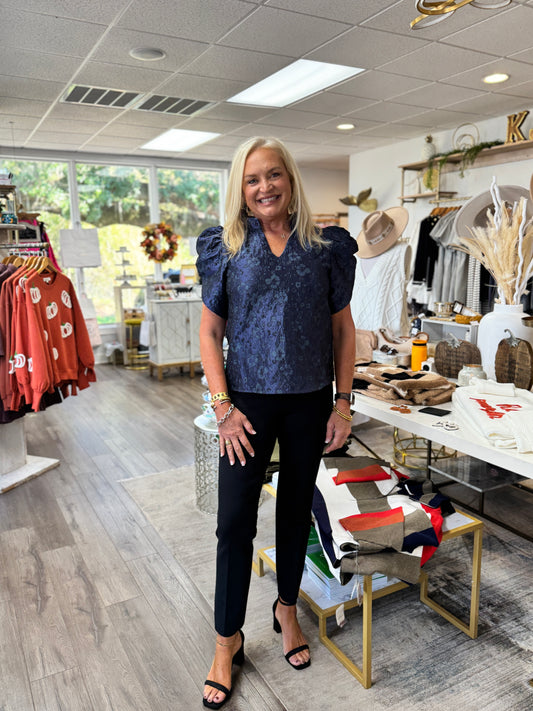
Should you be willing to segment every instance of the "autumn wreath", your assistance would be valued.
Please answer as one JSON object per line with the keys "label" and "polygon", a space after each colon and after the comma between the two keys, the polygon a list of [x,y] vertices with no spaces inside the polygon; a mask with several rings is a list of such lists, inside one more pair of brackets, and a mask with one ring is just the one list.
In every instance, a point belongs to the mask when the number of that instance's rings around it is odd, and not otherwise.
{"label": "autumn wreath", "polygon": [[172,260],[177,253],[181,236],[174,233],[170,225],[160,221],[160,223],[146,225],[142,232],[144,238],[140,244],[148,258],[159,263]]}

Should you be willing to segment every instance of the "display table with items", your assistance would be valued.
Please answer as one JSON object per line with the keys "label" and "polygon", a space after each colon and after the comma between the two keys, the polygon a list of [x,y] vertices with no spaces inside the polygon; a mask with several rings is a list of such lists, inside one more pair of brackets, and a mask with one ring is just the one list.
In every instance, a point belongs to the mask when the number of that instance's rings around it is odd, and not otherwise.
{"label": "display table with items", "polygon": [[[412,583],[420,583],[420,600],[471,638],[477,637],[483,523],[471,515],[449,509],[447,516],[439,494],[425,493],[415,503],[404,485],[398,486],[399,477],[390,468],[375,465],[353,471],[345,471],[340,474],[338,469],[328,469],[323,459],[318,477],[313,504],[314,526],[311,531],[300,595],[318,617],[320,640],[365,688],[372,686],[372,601],[406,588]],[[440,543],[473,532],[473,547],[471,569],[471,585],[468,618],[465,622],[428,596],[428,575],[421,568]],[[362,622],[362,667],[357,666],[328,635],[327,619],[336,616],[339,626],[344,625],[344,611],[361,606]],[[276,548],[269,547],[260,549],[253,569],[261,578],[265,573],[265,565],[276,571]],[[371,510],[365,513],[365,502],[369,496],[372,500]],[[275,496],[275,486],[268,485],[263,488]],[[337,511],[343,511],[344,517],[337,521]],[[373,505],[379,499],[380,506]]]}

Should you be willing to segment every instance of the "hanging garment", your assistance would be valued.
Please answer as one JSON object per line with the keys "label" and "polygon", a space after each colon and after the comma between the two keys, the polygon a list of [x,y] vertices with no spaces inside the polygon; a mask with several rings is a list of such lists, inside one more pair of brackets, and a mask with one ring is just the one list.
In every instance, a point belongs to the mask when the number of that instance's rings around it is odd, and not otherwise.
{"label": "hanging garment", "polygon": [[455,224],[456,210],[452,209],[442,216],[430,233],[431,238],[438,244],[438,257],[434,269],[431,296],[428,306],[433,311],[435,302],[452,302],[456,300],[466,304],[468,279],[468,255],[454,248],[459,245],[456,235]]}
{"label": "hanging garment", "polygon": [[438,255],[438,247],[434,240],[430,236],[431,231],[436,226],[441,216],[437,214],[432,214],[421,221],[414,263],[413,278],[413,282],[424,282],[429,290],[432,287],[434,268]]}
{"label": "hanging garment", "polygon": [[357,264],[352,304],[353,317],[356,328],[375,331],[381,328],[388,328],[396,335],[408,335],[409,323],[407,308],[406,288],[411,258],[411,248],[407,243],[399,242],[381,255],[368,259],[358,259]]}

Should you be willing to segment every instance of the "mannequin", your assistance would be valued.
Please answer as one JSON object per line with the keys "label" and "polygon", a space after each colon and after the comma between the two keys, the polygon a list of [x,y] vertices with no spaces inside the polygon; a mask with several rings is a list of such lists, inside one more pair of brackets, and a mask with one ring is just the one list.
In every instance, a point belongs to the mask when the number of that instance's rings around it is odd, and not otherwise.
{"label": "mannequin", "polygon": [[381,328],[386,328],[396,335],[408,335],[409,323],[407,308],[406,286],[409,277],[411,261],[411,249],[410,244],[398,241],[407,224],[408,214],[406,209],[400,207],[372,213],[363,222],[363,228],[358,237],[357,267],[352,304],[353,315],[356,328],[376,331]]}

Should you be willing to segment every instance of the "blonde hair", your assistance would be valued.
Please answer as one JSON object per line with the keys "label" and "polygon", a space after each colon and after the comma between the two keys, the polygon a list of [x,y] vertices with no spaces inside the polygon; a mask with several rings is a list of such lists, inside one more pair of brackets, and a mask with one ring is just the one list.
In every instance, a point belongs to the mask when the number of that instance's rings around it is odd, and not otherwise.
{"label": "blonde hair", "polygon": [[243,196],[243,178],[246,160],[251,153],[261,148],[273,149],[281,158],[289,176],[292,194],[290,203],[288,207],[289,215],[294,215],[294,222],[291,234],[296,233],[298,239],[303,248],[321,247],[329,243],[323,239],[321,229],[314,224],[310,207],[304,194],[301,176],[295,161],[284,144],[276,138],[252,137],[238,147],[234,155],[229,175],[227,192],[225,204],[225,220],[223,236],[223,240],[231,258],[236,255],[240,250],[246,238],[247,220],[247,211]]}

